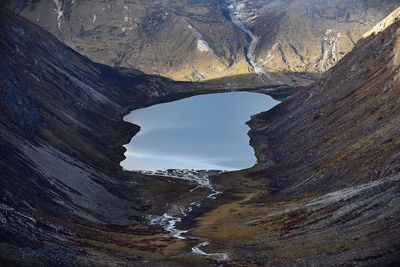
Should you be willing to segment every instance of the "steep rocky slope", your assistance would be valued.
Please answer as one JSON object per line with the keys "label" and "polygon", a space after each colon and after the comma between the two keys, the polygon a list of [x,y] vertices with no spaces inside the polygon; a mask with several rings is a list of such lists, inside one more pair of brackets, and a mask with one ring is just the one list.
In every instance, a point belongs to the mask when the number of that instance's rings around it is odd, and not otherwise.
{"label": "steep rocky slope", "polygon": [[48,0],[40,1],[6,1],[8,7],[48,30],[67,44],[95,61],[115,66],[126,66],[138,68],[148,73],[160,74],[181,80],[199,80],[205,77],[212,78],[244,73],[249,73],[249,68],[244,55],[246,40],[245,35],[226,18],[219,8],[219,1],[210,1],[206,0],[196,1],[144,1],[140,0],[130,1],[78,1],[68,0],[52,1]]}
{"label": "steep rocky slope", "polygon": [[[29,19],[51,32],[68,45],[97,62],[111,65],[137,68],[147,73],[158,74],[178,80],[199,80],[229,77],[220,82],[280,84],[278,83],[308,84],[315,76],[331,67],[352,48],[365,32],[400,5],[397,0],[378,1],[374,0],[358,0],[354,1],[342,0],[329,1],[309,0],[284,1],[268,0],[249,1],[245,0],[157,1],[131,1],[47,0],[34,1],[20,0],[5,0],[1,4]],[[270,73],[260,80],[253,76],[254,72],[259,74],[265,72]]]}
{"label": "steep rocky slope", "polygon": [[[93,62],[58,41],[56,37],[19,16],[0,8],[0,170],[0,264],[71,265],[104,255],[108,259],[112,253],[119,254],[118,247],[124,238],[135,245],[130,245],[130,252],[124,256],[136,261],[144,255],[161,258],[167,243],[174,245],[176,241],[165,238],[163,230],[140,225],[144,221],[143,212],[150,209],[152,190],[158,191],[157,198],[180,188],[187,193],[195,185],[185,182],[170,182],[137,174],[123,173],[119,165],[125,150],[122,146],[138,131],[138,127],[123,121],[122,117],[133,108],[176,99],[200,92],[201,88],[189,83],[177,83],[165,78],[146,75],[136,70],[110,67]],[[98,251],[110,250],[115,252],[96,252],[95,246],[100,247]]]}
{"label": "steep rocky slope", "polygon": [[254,53],[255,61],[269,71],[274,72],[278,71],[320,73],[325,71],[334,65],[347,53],[353,49],[354,45],[363,35],[369,29],[400,5],[398,1],[355,0],[357,1],[339,0],[316,1],[312,0],[286,0],[282,1],[270,0],[258,0],[254,1],[238,0],[226,1],[246,28],[250,30],[258,40]]}
{"label": "steep rocky slope", "polygon": [[223,250],[231,256],[231,261],[240,266],[278,265],[283,266],[303,265],[307,266],[318,265],[330,266],[349,265],[381,266],[398,264],[400,257],[399,227],[400,207],[400,112],[400,7],[356,44],[355,48],[318,81],[267,112],[254,116],[249,123],[251,142],[256,151],[258,162],[253,168],[233,173],[227,173],[214,180],[226,189],[225,196],[208,212],[197,219],[198,226],[195,235],[205,237],[212,236],[210,250],[214,251]]}
{"label": "steep rocky slope", "polygon": [[[398,117],[399,79],[399,22],[396,22],[384,32],[373,34],[360,41],[355,49],[348,54],[341,62],[330,70],[318,81],[270,112],[256,116],[250,123],[252,140],[252,144],[257,148],[256,152],[259,156],[257,168],[262,169],[259,174],[267,179],[271,177],[270,184],[289,191],[322,191],[349,186],[383,178],[399,171],[399,138]],[[399,10],[392,15],[398,17]]]}

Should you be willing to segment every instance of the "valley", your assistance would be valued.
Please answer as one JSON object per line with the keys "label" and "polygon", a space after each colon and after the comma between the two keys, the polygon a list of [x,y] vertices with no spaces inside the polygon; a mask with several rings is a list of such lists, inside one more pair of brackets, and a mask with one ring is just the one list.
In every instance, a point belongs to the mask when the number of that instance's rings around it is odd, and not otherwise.
{"label": "valley", "polygon": [[[0,265],[15,266],[317,266],[359,265],[366,266],[392,266],[400,263],[400,59],[400,8],[397,1],[317,1],[313,0],[201,1],[68,1],[7,1],[0,8]],[[255,95],[261,103],[242,118],[239,114],[244,101],[236,100],[228,113],[243,126],[244,120],[250,129],[246,137],[256,158],[240,167],[199,170],[171,168],[125,170],[121,165],[131,151],[123,146],[140,137],[142,124],[123,120],[128,114],[182,101],[219,95]],[[203,109],[208,114],[204,124],[221,115],[225,99],[216,97],[215,108]],[[222,139],[236,131],[220,123]],[[206,154],[207,165],[228,166]],[[154,126],[172,126],[166,118],[154,122]],[[201,126],[200,119],[196,119],[193,126]]]}

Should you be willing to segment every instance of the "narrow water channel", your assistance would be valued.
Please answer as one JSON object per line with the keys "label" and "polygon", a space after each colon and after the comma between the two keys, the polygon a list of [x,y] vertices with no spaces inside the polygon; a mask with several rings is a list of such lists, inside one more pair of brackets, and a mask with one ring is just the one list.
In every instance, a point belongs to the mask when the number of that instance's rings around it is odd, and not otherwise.
{"label": "narrow water channel", "polygon": [[206,253],[203,249],[211,243],[207,240],[190,236],[190,229],[178,229],[179,223],[195,209],[199,209],[205,199],[213,200],[221,193],[214,188],[209,179],[209,173],[216,174],[225,170],[236,170],[251,167],[256,161],[247,133],[249,129],[246,123],[252,115],[268,110],[280,102],[264,94],[241,92],[239,93],[225,93],[196,96],[189,98],[136,110],[127,115],[124,119],[141,127],[139,132],[127,146],[126,159],[121,164],[126,170],[136,170],[148,175],[164,176],[168,178],[190,180],[199,184],[193,190],[202,187],[207,189],[211,192],[202,199],[192,202],[188,205],[169,210],[160,215],[148,215],[149,224],[164,228],[172,236],[179,239],[196,240],[196,244],[192,248],[190,252],[220,261],[228,260],[229,256],[223,252]]}

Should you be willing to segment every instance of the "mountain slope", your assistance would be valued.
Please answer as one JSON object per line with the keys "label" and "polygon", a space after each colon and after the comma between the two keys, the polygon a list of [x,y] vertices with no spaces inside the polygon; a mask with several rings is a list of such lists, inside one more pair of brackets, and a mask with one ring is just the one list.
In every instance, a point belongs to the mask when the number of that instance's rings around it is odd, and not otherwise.
{"label": "mountain slope", "polygon": [[289,0],[285,1],[267,0],[250,1],[236,0],[227,1],[235,11],[242,22],[259,40],[255,52],[255,58],[257,62],[271,72],[278,71],[320,73],[327,70],[338,62],[344,55],[352,50],[355,44],[364,34],[368,30],[399,6],[399,1],[394,1],[358,0],[354,1],[342,0],[317,1],[313,0]]}
{"label": "mountain slope", "polygon": [[171,236],[163,229],[146,225],[145,212],[150,210],[162,215],[166,210],[183,208],[209,194],[193,183],[120,171],[119,162],[123,157],[122,144],[128,141],[139,128],[122,121],[122,117],[131,109],[195,94],[214,91],[207,84],[177,83],[164,78],[146,75],[136,70],[110,67],[92,62],[61,43],[49,33],[7,10],[0,9],[0,132],[0,241],[0,263],[7,265],[108,265],[129,264],[137,266],[214,266],[222,263],[213,261],[213,252],[224,252],[230,257],[226,264],[241,266],[278,265],[346,265],[350,264],[379,265],[399,263],[400,248],[399,123],[399,10],[377,27],[319,81],[304,89],[270,111],[254,116],[249,123],[251,142],[256,151],[258,163],[254,168],[232,173],[224,173],[213,178],[223,193],[216,202],[210,200],[208,206],[196,211],[196,223],[190,234],[211,241],[200,256],[192,253],[196,239],[182,240]]}
{"label": "mountain slope", "polygon": [[400,233],[399,229],[400,205],[400,60],[400,7],[378,26],[335,66],[325,73],[320,80],[299,92],[269,111],[253,116],[249,123],[251,144],[255,149],[258,162],[253,168],[216,177],[214,181],[220,185],[220,190],[225,190],[224,196],[197,220],[195,235],[210,239],[209,251],[224,251],[228,253],[233,263],[239,266],[255,266],[264,265],[291,266],[295,265],[314,266],[362,265],[367,266],[398,266],[400,257]]}
{"label": "mountain slope", "polygon": [[[189,252],[193,247],[193,240],[184,240],[171,236],[165,227],[149,225],[149,215],[157,216],[173,210],[178,213],[193,203],[210,202],[211,189],[202,187],[196,182],[176,177],[149,176],[141,173],[123,171],[119,164],[125,151],[122,145],[128,142],[140,128],[124,121],[123,116],[134,109],[157,103],[166,102],[197,94],[230,91],[223,86],[203,83],[175,82],[169,79],[145,74],[138,70],[112,67],[96,63],[79,54],[61,42],[53,35],[25,19],[5,9],[0,8],[0,180],[0,264],[11,265],[79,266],[84,265],[115,265],[122,262],[146,267],[148,261],[161,265],[208,264],[206,257],[199,257]],[[295,89],[284,87],[285,92],[277,87],[276,96],[283,97]],[[269,88],[268,93],[274,94]]]}
{"label": "mountain slope", "polygon": [[[252,140],[259,158],[260,176],[272,177],[273,184],[288,191],[305,190],[320,191],[348,186],[382,178],[399,171],[399,138],[398,117],[399,79],[399,33],[398,29],[399,21],[384,31],[368,37],[359,42],[354,50],[344,57],[342,61],[326,73],[322,79],[271,111],[257,116],[250,123]],[[399,9],[394,14],[398,17]]]}
{"label": "mountain slope", "polygon": [[[189,80],[193,81],[226,77],[222,82],[279,84],[279,83],[304,85],[310,83],[318,74],[327,70],[349,51],[365,32],[399,6],[398,0],[379,1],[375,0],[358,0],[354,1],[342,0],[329,1],[309,0],[284,1],[268,0],[249,1],[245,0],[157,1],[87,1],[62,0],[58,1],[43,0],[37,1],[20,0],[16,1],[8,0],[1,4],[48,30],[68,45],[97,62],[110,65],[137,68],[147,73],[159,74],[178,80]],[[254,78],[254,72],[258,73],[263,69],[270,74],[261,79]]]}
{"label": "mountain slope", "polygon": [[[122,117],[134,108],[188,96],[201,90],[191,83],[177,83],[165,78],[146,75],[136,70],[111,67],[92,62],[60,42],[53,35],[10,11],[0,8],[0,149],[0,264],[36,265],[43,264],[48,266],[81,264],[104,254],[107,259],[120,252],[104,252],[106,246],[123,236],[135,243],[130,252],[132,261],[140,260],[141,255],[160,257],[166,242],[176,242],[163,238],[163,230],[137,225],[144,219],[143,212],[149,209],[150,197],[144,200],[143,195],[160,185],[163,189],[158,198],[172,190],[191,186],[184,181],[179,184],[122,172],[119,162],[123,159],[125,150],[122,145],[128,142],[138,130],[137,126],[123,121]],[[139,242],[151,236],[153,241]],[[104,238],[98,231],[108,232]],[[125,225],[120,228],[111,224]],[[97,252],[94,246],[100,246]]]}
{"label": "mountain slope", "polygon": [[119,66],[139,68],[147,73],[160,74],[181,80],[195,80],[220,77],[249,72],[249,67],[244,56],[246,41],[245,35],[226,18],[219,8],[219,1],[144,1],[140,0],[130,1],[74,1],[70,0],[58,1],[7,1],[3,4],[46,29],[58,37],[67,44],[95,61],[115,66]]}

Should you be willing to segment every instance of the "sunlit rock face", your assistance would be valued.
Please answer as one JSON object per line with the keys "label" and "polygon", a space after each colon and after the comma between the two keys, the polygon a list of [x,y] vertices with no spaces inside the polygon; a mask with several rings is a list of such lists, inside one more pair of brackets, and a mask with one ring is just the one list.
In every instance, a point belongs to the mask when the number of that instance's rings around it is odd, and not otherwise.
{"label": "sunlit rock face", "polygon": [[217,1],[202,0],[198,1],[139,1],[76,1],[72,0],[48,1],[9,1],[2,4],[43,27],[55,35],[64,42],[95,61],[115,66],[133,67],[138,68],[148,73],[159,74],[181,80],[199,80],[199,73],[201,78],[214,78],[249,72],[249,66],[246,61],[245,55],[246,39],[245,35],[232,24],[224,15]]}
{"label": "sunlit rock face", "polygon": [[229,0],[228,2],[235,11],[240,21],[259,39],[255,54],[256,62],[271,71],[310,72],[323,72],[333,66],[346,54],[353,49],[354,45],[363,35],[368,30],[399,6],[399,2],[394,0],[390,1],[377,1],[371,0],[367,1],[329,0],[320,1],[312,0],[257,0],[253,1],[239,0]]}
{"label": "sunlit rock face", "polygon": [[[159,74],[179,80],[190,80],[195,81],[230,76],[229,80],[239,83],[273,84],[286,83],[309,84],[311,79],[336,64],[338,60],[351,50],[364,33],[398,6],[398,1],[394,0],[381,1],[373,0],[366,1],[360,0],[353,1],[343,0],[326,1],[308,0],[258,0],[254,1],[238,0],[226,0],[174,1],[170,0],[162,1],[89,1],[67,0],[42,1],[8,0],[0,4],[11,9],[48,30],[70,46],[95,61],[115,66],[134,67],[151,74]],[[258,74],[261,79],[254,78],[254,73]]]}

